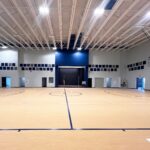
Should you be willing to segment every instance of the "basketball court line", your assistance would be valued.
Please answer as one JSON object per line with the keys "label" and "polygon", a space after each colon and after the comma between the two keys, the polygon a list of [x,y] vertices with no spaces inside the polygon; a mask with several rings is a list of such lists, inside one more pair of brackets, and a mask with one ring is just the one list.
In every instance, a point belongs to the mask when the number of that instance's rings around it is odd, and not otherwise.
{"label": "basketball court line", "polygon": [[70,126],[71,129],[73,129],[73,125],[72,120],[70,109],[68,99],[65,87],[64,90],[64,92],[66,101],[68,114]]}
{"label": "basketball court line", "polygon": [[150,131],[150,128],[0,128],[0,131],[19,131],[17,132],[26,131],[121,131],[125,132],[126,131]]}
{"label": "basketball court line", "polygon": [[68,118],[70,126],[70,128],[0,128],[0,132],[3,131],[19,131],[17,132],[26,131],[124,131],[122,132],[129,131],[150,131],[150,128],[135,128],[137,127],[133,128],[75,128],[73,127],[73,123],[71,113],[70,107],[67,94],[65,87],[64,89],[64,93],[66,101],[67,110],[68,114]]}

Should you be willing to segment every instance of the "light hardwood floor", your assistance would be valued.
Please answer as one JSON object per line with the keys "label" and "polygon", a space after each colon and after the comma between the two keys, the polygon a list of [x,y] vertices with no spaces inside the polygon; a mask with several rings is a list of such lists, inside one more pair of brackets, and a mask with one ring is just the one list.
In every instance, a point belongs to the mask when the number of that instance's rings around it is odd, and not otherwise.
{"label": "light hardwood floor", "polygon": [[[150,92],[140,92],[135,90],[119,89],[108,89],[68,88],[64,90],[63,88],[31,88],[21,89],[0,89],[0,129],[12,128],[10,129],[19,128],[70,128],[70,125],[68,113],[68,109],[66,99],[67,97],[72,121],[74,129],[85,128],[146,128],[150,128]],[[150,138],[150,131],[139,130],[129,131],[113,130],[115,131],[91,130],[60,130],[62,131],[56,130],[42,131],[36,130],[38,131],[23,131],[19,132],[15,131],[0,131],[0,150],[66,150],[136,150],[150,150],[150,143],[146,140]]]}

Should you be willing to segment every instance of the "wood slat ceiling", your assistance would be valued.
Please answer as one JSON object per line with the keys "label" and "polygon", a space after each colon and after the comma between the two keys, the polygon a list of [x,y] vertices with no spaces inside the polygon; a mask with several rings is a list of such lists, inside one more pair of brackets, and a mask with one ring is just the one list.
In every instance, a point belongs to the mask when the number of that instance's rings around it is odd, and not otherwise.
{"label": "wood slat ceiling", "polygon": [[[115,52],[124,51],[136,46],[148,40],[147,36],[149,36],[149,25],[150,17],[144,17],[150,10],[150,0],[118,0],[114,6],[111,10],[105,10],[103,16],[99,17],[94,16],[94,12],[96,8],[102,4],[105,0],[0,0],[0,44],[18,48],[31,49],[43,50],[46,48],[50,48],[56,46],[65,49],[69,47],[70,39],[71,35],[74,34],[76,35],[76,44],[78,40],[81,32],[83,36],[81,40],[80,46],[84,49],[88,49],[98,51]],[[48,5],[50,11],[49,15],[43,17],[39,13],[38,7],[44,3],[45,1]],[[79,45],[74,44],[74,49],[76,49]]]}

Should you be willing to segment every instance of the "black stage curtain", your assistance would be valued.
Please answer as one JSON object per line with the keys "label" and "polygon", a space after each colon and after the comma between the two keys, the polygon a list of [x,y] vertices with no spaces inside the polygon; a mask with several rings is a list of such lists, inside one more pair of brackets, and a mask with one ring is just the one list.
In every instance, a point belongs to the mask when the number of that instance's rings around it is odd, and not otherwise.
{"label": "black stage curtain", "polygon": [[84,81],[84,68],[60,68],[59,71],[59,85],[82,85],[82,81]]}

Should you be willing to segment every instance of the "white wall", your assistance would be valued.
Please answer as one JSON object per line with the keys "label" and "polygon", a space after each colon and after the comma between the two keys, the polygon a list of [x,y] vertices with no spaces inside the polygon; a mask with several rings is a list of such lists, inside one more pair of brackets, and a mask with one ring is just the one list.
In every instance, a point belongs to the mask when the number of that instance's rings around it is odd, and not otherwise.
{"label": "white wall", "polygon": [[[148,60],[148,57],[150,57],[150,42],[147,42],[135,48],[129,50],[121,54],[121,60],[122,68],[126,66],[127,66],[127,64],[135,63],[138,62],[146,60]],[[150,67],[147,66],[149,65],[146,65],[144,70],[128,71],[128,69],[124,69],[124,75],[122,70],[121,72],[122,72],[121,76],[128,81],[128,87],[131,88],[136,88],[136,78],[139,77],[144,77],[146,78],[146,82],[145,89],[150,89]]]}
{"label": "white wall", "polygon": [[108,72],[100,71],[96,72],[92,71],[91,73],[89,70],[89,78],[92,78],[92,87],[95,87],[95,78],[112,78],[112,87],[120,87],[120,54],[118,53],[110,53],[94,52],[90,52],[89,55],[89,64],[102,64],[106,65],[104,64],[115,65],[119,65],[119,68],[117,72]]}
{"label": "white wall", "polygon": [[[146,84],[145,88],[150,90],[150,66],[149,68],[147,64],[144,70],[130,71],[129,72],[127,68],[127,64],[129,64],[134,63],[146,60],[150,57],[150,42],[147,42],[135,48],[131,49],[126,52],[119,54],[121,53],[112,53],[90,52],[89,55],[89,64],[104,64],[119,65],[119,68],[117,72],[106,72],[102,71],[96,72],[95,71],[91,72],[89,70],[89,77],[92,78],[92,86],[95,87],[95,78],[112,78],[112,87],[120,87],[120,80],[127,80],[129,89],[130,88],[136,88],[136,78],[139,77],[145,77],[146,79]],[[0,53],[0,63],[16,63],[17,67],[19,63],[42,64],[55,64],[55,52],[53,51],[48,51],[44,50],[38,51],[31,51],[27,50],[25,51],[19,50],[19,51],[11,49],[7,49],[3,50],[1,48]],[[1,77],[5,76],[12,77],[12,87],[19,87],[19,77],[23,77],[27,78],[28,82],[26,84],[27,87],[41,87],[42,83],[42,77],[48,77],[46,78],[52,77],[54,78],[54,82],[53,84],[47,83],[48,87],[54,86],[55,84],[55,70],[54,68],[53,72],[47,71],[21,71],[19,66],[17,70],[4,71],[0,71],[0,88],[1,86]]]}
{"label": "white wall", "polygon": [[[16,50],[10,49],[2,50],[1,48],[0,53],[0,64],[3,63],[16,63],[16,66],[18,66],[18,51]],[[3,77],[11,77],[12,79],[12,87],[18,87],[19,84],[18,75],[19,77],[18,72],[17,70],[0,70],[0,87],[2,86],[1,83],[2,76]]]}
{"label": "white wall", "polygon": [[[53,51],[29,51],[25,50],[27,51],[23,51],[18,55],[20,55],[19,59],[19,63],[32,64],[55,64],[55,52]],[[27,82],[26,83],[26,87],[41,87],[42,85],[42,77],[46,77],[47,79],[47,87],[54,87],[55,85],[55,70],[54,67],[52,72],[50,71],[21,71],[20,69],[21,74],[20,77],[25,77]],[[54,82],[53,84],[49,83],[49,77],[53,77],[54,78]]]}
{"label": "white wall", "polygon": [[[1,83],[1,78],[4,77],[10,77],[12,78],[12,82],[11,86],[14,87],[18,87],[20,86],[19,79],[21,77],[25,77],[27,81],[26,83],[26,87],[41,87],[42,85],[42,77],[47,77],[47,86],[50,87],[54,87],[55,85],[55,71],[54,67],[52,72],[50,71],[22,71],[20,67],[19,66],[20,63],[39,64],[55,64],[55,52],[49,51],[33,51],[25,50],[27,51],[19,50],[21,51],[10,49],[6,49],[4,50],[0,50],[0,63],[16,63],[18,70],[9,70],[11,71],[5,70],[0,70],[0,87],[2,86]],[[53,84],[49,83],[48,77],[52,77],[54,78],[54,82]]]}

